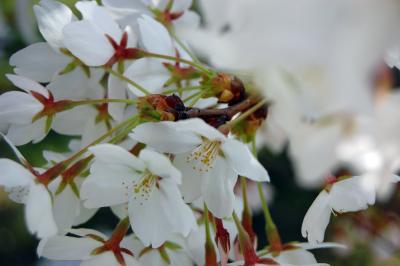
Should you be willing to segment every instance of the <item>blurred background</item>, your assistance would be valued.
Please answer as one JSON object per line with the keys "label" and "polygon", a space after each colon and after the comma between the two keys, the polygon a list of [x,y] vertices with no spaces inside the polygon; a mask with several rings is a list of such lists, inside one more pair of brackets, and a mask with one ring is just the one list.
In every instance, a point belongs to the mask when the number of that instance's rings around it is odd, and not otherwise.
{"label": "blurred background", "polygon": [[[328,263],[334,266],[344,265],[365,266],[391,266],[400,265],[400,196],[399,186],[392,197],[386,202],[370,208],[367,211],[336,216],[332,215],[331,223],[328,228],[326,240],[347,243],[350,247],[346,250],[320,250],[315,252],[318,261]],[[319,192],[297,186],[290,161],[285,150],[278,155],[267,148],[261,148],[260,153],[260,160],[268,170],[272,179],[271,185],[267,188],[272,215],[280,231],[284,242],[297,241],[305,241],[301,236],[301,226],[302,220],[307,210]],[[37,239],[29,234],[25,225],[22,206],[9,201],[5,192],[0,187],[0,266],[22,266],[79,265],[75,262],[65,263],[57,263],[38,259],[36,253]],[[31,43],[41,40],[32,11],[32,5],[39,1],[27,0],[0,0],[0,93],[13,89],[4,74],[13,72],[8,63],[8,58],[15,52]],[[29,144],[21,147],[21,151],[34,166],[41,166],[44,162],[41,154],[42,150],[67,151],[68,138],[52,133],[45,141],[36,145]],[[110,230],[116,225],[117,221],[108,209],[103,208],[90,222],[90,226],[105,231]],[[255,229],[259,238],[259,247],[266,244],[264,229],[263,215],[254,210]],[[0,147],[0,157],[8,157],[4,147]],[[74,0],[64,0],[63,2],[73,7]]]}

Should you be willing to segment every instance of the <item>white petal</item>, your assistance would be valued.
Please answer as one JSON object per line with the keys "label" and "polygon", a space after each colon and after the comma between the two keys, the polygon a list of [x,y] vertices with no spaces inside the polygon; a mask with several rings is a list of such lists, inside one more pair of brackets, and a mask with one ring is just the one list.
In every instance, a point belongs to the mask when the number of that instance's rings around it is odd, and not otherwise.
{"label": "white petal", "polygon": [[47,133],[45,130],[46,118],[43,118],[38,120],[31,124],[23,125],[11,125],[6,136],[17,146],[26,144],[30,142],[36,143],[42,140],[46,137]]}
{"label": "white petal", "polygon": [[128,212],[128,203],[123,203],[123,204],[112,206],[111,205],[111,210],[115,216],[116,216],[120,219],[124,219],[124,218],[128,217],[129,213]]}
{"label": "white petal", "polygon": [[23,92],[15,91],[11,91],[0,95],[0,120],[2,123],[25,124],[31,124],[33,117],[43,109],[43,105],[29,94]]}
{"label": "white petal", "polygon": [[85,200],[84,206],[88,208],[96,208],[121,204],[127,202],[132,191],[135,172],[119,165],[113,164],[115,165],[108,164],[108,165],[103,162],[95,162],[91,167],[91,174],[86,178],[81,187],[80,195],[82,200]]}
{"label": "white petal", "polygon": [[85,74],[81,67],[76,67],[73,71],[56,77],[46,88],[51,91],[53,95],[56,100],[80,100],[90,98],[90,99],[103,98],[104,94],[103,88],[100,84],[100,80],[102,77],[104,72],[100,69],[94,70],[96,69],[90,69],[90,77]]}
{"label": "white petal", "polygon": [[92,257],[91,259],[87,260],[81,262],[80,266],[120,266],[120,265],[117,261],[114,255],[111,251],[108,251]]}
{"label": "white petal", "polygon": [[10,65],[15,67],[14,72],[19,75],[28,77],[38,82],[49,82],[67,65],[71,58],[55,52],[47,43],[43,43],[39,43],[33,44],[15,53],[11,56],[9,61]]}
{"label": "white petal", "polygon": [[312,253],[305,250],[299,249],[292,249],[294,250],[289,250],[281,252],[279,256],[275,259],[281,264],[285,264],[304,265],[308,265],[312,264],[317,263],[316,259]]}
{"label": "white petal", "polygon": [[57,225],[59,232],[63,232],[63,231],[72,227],[74,223],[75,218],[79,215],[80,209],[80,200],[77,196],[72,190],[68,184],[65,188],[60,194],[56,195],[55,194],[62,178],[58,178],[49,184],[49,188],[53,193],[54,197],[53,204],[53,209],[54,219]]}
{"label": "white petal", "polygon": [[309,242],[312,244],[319,243],[323,241],[325,231],[330,219],[331,211],[329,203],[330,198],[327,192],[323,190],[314,201],[308,210],[304,218],[301,230],[303,237],[307,237]]}
{"label": "white petal", "polygon": [[65,5],[59,2],[50,0],[42,0],[39,4],[34,6],[34,10],[38,23],[39,29],[41,33],[48,43],[55,49],[63,47],[63,36],[62,31],[64,27],[68,24],[75,18],[71,10]]}
{"label": "white petal", "polygon": [[63,31],[64,37],[64,42],[66,47],[77,57],[84,62],[87,66],[100,66],[106,64],[109,59],[113,56],[114,50],[110,43],[106,37],[100,30],[99,28],[94,25],[89,21],[84,20],[80,21],[71,23],[65,27]]}
{"label": "white petal", "polygon": [[52,208],[52,204],[50,194],[44,186],[40,184],[37,184],[30,186],[30,191],[27,200],[25,210],[25,218],[28,228],[30,232],[36,234],[38,238],[46,238],[55,235],[57,232],[57,227],[53,217]]}
{"label": "white petal", "polygon": [[88,149],[96,156],[96,160],[106,164],[111,164],[120,165],[131,168],[134,170],[143,171],[145,168],[145,164],[132,154],[126,150],[116,145],[108,144],[99,144]]}
{"label": "white petal", "polygon": [[170,236],[173,232],[174,226],[165,220],[165,211],[169,210],[163,210],[161,202],[162,193],[156,192],[154,188],[150,196],[147,200],[142,200],[140,196],[135,199],[133,196],[129,202],[129,207],[128,211],[132,229],[145,246],[151,245],[155,248],[161,246]]}
{"label": "white petal", "polygon": [[218,156],[216,159],[215,165],[210,171],[207,176],[203,177],[203,182],[202,191],[205,202],[213,215],[219,218],[223,218],[231,215],[233,211],[233,207],[235,199],[233,188],[236,182],[237,174],[233,171],[231,167],[222,157]]}
{"label": "white petal", "polygon": [[141,264],[133,257],[125,253],[122,253],[122,254],[124,258],[124,260],[127,266],[141,266]]}
{"label": "white petal", "polygon": [[181,182],[181,174],[178,169],[173,166],[169,158],[157,152],[147,149],[145,149],[140,152],[139,157],[146,165],[147,169],[152,173],[158,176],[163,178],[167,178],[171,179],[178,184],[182,183]]}
{"label": "white petal", "polygon": [[174,226],[174,233],[187,237],[190,232],[197,227],[197,224],[193,212],[188,205],[185,204],[183,200],[180,192],[177,186],[173,183],[168,180],[160,182],[160,186],[166,198],[162,202],[163,208],[166,212],[167,218]]}
{"label": "white petal", "polygon": [[151,122],[142,124],[133,129],[132,133],[129,136],[135,140],[143,143],[152,147],[161,152],[166,153],[180,153],[190,151],[202,142],[201,138],[195,134],[191,132],[181,132],[176,129],[177,122],[167,122]]}
{"label": "white petal", "polygon": [[75,219],[73,223],[73,226],[77,226],[87,222],[88,221],[95,215],[98,210],[99,209],[94,208],[90,209],[83,206],[83,202],[81,200],[80,207],[80,212],[78,216]]}
{"label": "white petal", "polygon": [[197,118],[191,118],[193,119],[181,120],[177,122],[176,121],[175,127],[177,130],[187,132],[185,131],[189,131],[201,136],[202,136],[210,140],[217,140],[222,142],[225,141],[226,137],[219,131],[213,127],[209,125],[201,119]]}
{"label": "white petal", "polygon": [[192,5],[193,1],[191,0],[176,0],[178,1],[174,1],[173,4],[171,11],[174,12],[184,12],[189,9]]}
{"label": "white petal", "polygon": [[[148,58],[142,58],[137,60],[129,66],[129,68],[125,71],[124,75],[134,81],[141,86],[153,93],[160,92],[165,82],[169,79],[170,75],[166,68],[162,65],[162,61],[158,59]],[[143,93],[131,84],[128,84],[128,88],[137,96],[143,96]]]}
{"label": "white petal", "polygon": [[260,182],[269,181],[269,177],[268,173],[265,169],[260,163],[254,156],[246,145],[239,141],[232,139],[227,139],[222,145],[221,147],[230,165],[238,174],[246,177],[252,180]]}
{"label": "white petal", "polygon": [[90,254],[93,250],[102,245],[102,243],[88,238],[80,238],[65,236],[55,236],[48,239],[44,239],[40,241],[38,248],[38,253],[39,257],[44,257],[48,259],[57,260],[85,260],[90,258],[92,256]]}
{"label": "white petal", "polygon": [[[108,98],[113,99],[127,99],[127,83],[124,81],[118,78],[113,75],[110,75],[108,79]],[[126,104],[122,103],[109,103],[108,106],[108,110],[113,119],[117,121],[121,121],[123,120]]]}
{"label": "white petal", "polygon": [[303,185],[310,186],[321,185],[322,177],[327,174],[336,163],[336,157],[335,153],[339,138],[341,137],[342,132],[342,128],[339,123],[335,123],[332,125],[322,127],[310,126],[295,128],[291,129],[297,134],[291,135],[290,146],[290,152],[294,160],[298,172],[299,180]]}
{"label": "white petal", "polygon": [[127,47],[129,47],[133,48],[138,46],[138,34],[136,28],[131,28],[133,27],[129,25],[125,27],[124,32],[126,32],[128,34],[128,38]]}
{"label": "white petal", "polygon": [[92,229],[83,228],[80,228],[76,229],[69,229],[67,232],[72,234],[76,236],[79,236],[84,237],[90,235],[94,235],[98,236],[104,240],[108,238],[107,236],[100,232]]}
{"label": "white petal", "polygon": [[138,19],[139,29],[142,43],[145,49],[150,52],[160,54],[166,55],[175,56],[175,50],[173,46],[171,38],[166,28],[160,23],[156,21],[152,18],[146,15],[144,15]]}
{"label": "white petal", "polygon": [[129,203],[129,215],[133,230],[145,246],[152,245],[153,248],[157,248],[170,238],[172,234],[178,232],[187,236],[191,229],[195,226],[195,222],[193,214],[188,206],[184,203],[178,190],[175,184],[166,180],[160,180],[158,188],[154,185],[151,190],[144,198],[139,193],[132,197]]}
{"label": "white petal", "polygon": [[26,168],[19,164],[9,159],[0,159],[0,167],[1,171],[0,176],[0,185],[7,187],[25,186],[31,184],[34,180],[35,178]]}
{"label": "white petal", "polygon": [[303,249],[310,250],[324,248],[347,248],[347,246],[339,243],[332,242],[328,242],[318,243],[313,244],[306,242],[308,243],[295,243],[294,245],[299,247]]}
{"label": "white petal", "polygon": [[16,75],[11,74],[7,74],[6,77],[17,87],[29,93],[32,91],[34,91],[46,97],[50,96],[49,95],[48,91],[41,85],[38,83],[28,78]]}
{"label": "white petal", "polygon": [[181,192],[185,202],[191,203],[197,199],[202,195],[201,187],[203,182],[203,174],[198,171],[194,171],[193,167],[196,166],[194,162],[187,161],[187,157],[191,154],[189,153],[183,153],[185,154],[180,154],[175,157],[174,161],[174,165],[181,171],[182,175],[182,183],[180,187]]}
{"label": "white petal", "polygon": [[82,135],[86,124],[89,120],[96,116],[96,110],[92,106],[88,106],[79,106],[69,110],[62,112],[58,113],[54,118],[52,124],[52,129],[58,133],[66,135]]}
{"label": "white petal", "polygon": [[334,183],[329,193],[330,197],[330,204],[331,208],[340,213],[345,212],[352,212],[362,210],[368,208],[368,204],[374,204],[376,192],[372,187],[368,187],[367,184],[364,184],[364,177],[360,176],[356,176],[358,177],[353,177]]}
{"label": "white petal", "polygon": [[102,4],[107,7],[121,9],[127,9],[138,10],[136,9],[142,10],[147,9],[141,1],[135,1],[117,0],[102,0]]}
{"label": "white petal", "polygon": [[117,23],[113,19],[111,15],[106,8],[99,6],[96,2],[92,1],[87,1],[85,2],[77,2],[76,7],[80,11],[82,15],[84,20],[89,20],[93,23],[99,28],[100,28],[103,33],[108,35],[114,39],[118,44],[122,36],[122,33]]}
{"label": "white petal", "polygon": [[188,10],[178,19],[174,21],[174,27],[177,29],[178,33],[180,29],[178,28],[182,28],[182,29],[190,27],[194,28],[198,28],[200,25],[201,21],[201,17],[197,13],[190,10]]}
{"label": "white petal", "polygon": [[83,146],[88,145],[101,136],[106,133],[109,129],[106,123],[103,121],[97,123],[93,116],[93,118],[89,120],[88,120],[83,131],[81,141],[81,145]]}

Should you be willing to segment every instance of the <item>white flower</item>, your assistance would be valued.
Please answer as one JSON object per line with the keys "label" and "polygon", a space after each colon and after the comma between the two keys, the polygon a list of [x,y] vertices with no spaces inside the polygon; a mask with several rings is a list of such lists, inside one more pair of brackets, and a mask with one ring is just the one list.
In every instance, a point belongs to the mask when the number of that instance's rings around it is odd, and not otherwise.
{"label": "white flower", "polygon": [[106,64],[110,66],[121,60],[128,59],[134,59],[136,56],[136,48],[137,37],[129,27],[123,31],[120,28],[106,8],[97,5],[95,1],[89,1],[85,2],[78,2],[76,6],[83,16],[83,20],[68,24],[63,30],[63,39],[65,45],[69,51],[89,66],[101,66]]}
{"label": "white flower", "polygon": [[51,128],[62,134],[71,135],[81,135],[83,145],[87,144],[106,132],[112,125],[114,121],[108,113],[107,104],[102,104],[94,106],[88,105],[77,106],[71,109],[70,105],[74,99],[101,98],[105,96],[99,83],[103,75],[102,71],[91,71],[91,78],[89,79],[78,69],[73,72],[60,76],[47,86],[46,88],[34,81],[27,78],[15,75],[6,75],[14,84],[14,85],[26,91],[26,93],[14,91],[6,93],[0,96],[0,123],[10,124],[7,135],[15,145],[22,145],[32,141],[36,143],[42,140],[47,134]]}
{"label": "white flower", "polygon": [[39,82],[48,82],[50,81],[61,72],[72,59],[60,53],[55,52],[47,43],[41,42],[31,45],[17,52],[11,56],[9,61],[10,65],[15,67],[14,71],[16,74],[25,76]]}
{"label": "white flower", "polygon": [[0,167],[2,170],[0,174],[0,185],[4,186],[9,195],[10,199],[16,202],[25,204],[25,218],[28,229],[32,234],[36,234],[38,238],[45,238],[57,234],[57,228],[52,211],[52,199],[46,187],[38,181],[36,176],[21,165],[9,159],[0,159]]}
{"label": "white flower", "polygon": [[[234,139],[228,138],[214,128],[210,126],[200,119],[190,119],[176,122],[145,123],[135,128],[130,135],[133,139],[146,144],[162,152],[176,154],[174,163],[182,172],[183,177],[182,181],[181,190],[186,202],[191,202],[202,196],[207,205],[214,215],[220,218],[231,215],[235,197],[233,189],[239,174],[255,181],[269,181],[269,177],[267,172],[264,168],[252,154],[246,145]],[[157,132],[163,132],[162,136]]]}
{"label": "white flower", "polygon": [[47,43],[42,42],[31,45],[19,51],[11,56],[10,61],[10,65],[15,66],[14,73],[28,77],[39,82],[49,82],[65,68],[69,62],[73,61],[74,59],[62,53],[60,49],[64,47],[62,32],[64,27],[76,19],[71,10],[63,4],[56,1],[48,0],[42,0],[39,4],[34,6],[35,15],[39,25],[39,29]]}
{"label": "white flower", "polygon": [[131,251],[127,249],[122,245],[117,244],[117,246],[111,244],[110,247],[114,247],[116,249],[102,249],[107,243],[108,237],[97,231],[89,229],[72,229],[68,232],[75,236],[55,236],[47,239],[43,239],[39,244],[37,252],[40,257],[44,257],[53,260],[77,260],[81,261],[81,266],[120,266],[122,261],[128,266],[140,266],[133,256]]}
{"label": "white flower", "polygon": [[[111,115],[110,104],[104,103],[102,104],[89,104],[77,106],[71,109],[58,113],[55,117],[52,124],[52,129],[61,134],[77,136],[82,136],[82,145],[86,145],[105,133],[116,123]],[[46,87],[54,96],[55,100],[77,100],[104,99],[106,95],[104,87],[100,84],[104,74],[104,70],[94,68],[89,70],[90,78],[78,68],[66,74],[57,77]],[[117,107],[121,109],[122,114],[125,106],[121,105]]]}
{"label": "white flower", "polygon": [[348,212],[353,212],[366,209],[370,205],[374,204],[375,202],[376,193],[374,187],[369,184],[369,180],[364,176],[357,176],[333,183],[328,190],[323,190],[314,201],[305,215],[302,226],[302,233],[303,237],[307,237],[309,242],[313,244],[323,242],[325,231],[330,219],[331,212],[341,213]]}
{"label": "white flower", "polygon": [[62,32],[64,27],[76,19],[71,10],[65,5],[59,2],[50,0],[41,0],[39,4],[34,6],[35,13],[38,23],[39,29],[42,35],[49,44],[56,50],[60,48],[64,47],[63,40],[63,36]]}
{"label": "white flower", "polygon": [[32,141],[36,143],[42,140],[47,134],[49,128],[46,129],[46,124],[47,116],[34,120],[35,116],[41,112],[45,108],[44,104],[40,101],[43,98],[49,101],[50,97],[49,92],[41,85],[29,79],[20,76],[12,75],[7,75],[8,79],[12,81],[15,86],[25,91],[26,92],[13,91],[4,93],[0,97],[0,122],[10,124],[7,135],[10,140],[16,145],[22,145]]}
{"label": "white flower", "polygon": [[155,248],[160,246],[174,233],[179,233],[186,237],[195,226],[195,221],[192,211],[183,201],[177,185],[181,182],[181,174],[171,163],[167,157],[156,152],[148,150],[142,150],[138,158],[122,148],[108,144],[101,144],[88,149],[95,155],[95,160],[90,169],[91,173],[84,182],[81,189],[81,196],[85,201],[85,207],[102,207],[128,203],[128,210],[133,230],[145,246],[151,245]]}
{"label": "white flower", "polygon": [[[142,58],[132,63],[125,72],[125,76],[129,77],[143,87],[150,90],[151,92],[155,93],[159,92],[170,76],[170,74],[163,64],[163,60],[152,58]],[[139,30],[141,38],[141,42],[145,50],[152,53],[170,56],[175,56],[175,49],[171,38],[167,30],[164,26],[147,15],[144,15],[138,19]],[[130,90],[139,96],[143,95],[134,87],[128,83]]]}
{"label": "white flower", "polygon": [[[79,188],[83,181],[81,177],[77,176],[70,180],[64,180],[64,177],[59,176],[49,183],[48,188],[52,194],[54,219],[57,225],[58,232],[62,233],[66,230],[70,229],[72,226],[76,226],[86,222],[96,213],[97,209],[88,209],[84,207],[82,202],[79,197]],[[64,154],[48,151],[44,151],[43,156],[47,161],[47,165],[50,169],[54,164],[65,160],[70,153]]]}

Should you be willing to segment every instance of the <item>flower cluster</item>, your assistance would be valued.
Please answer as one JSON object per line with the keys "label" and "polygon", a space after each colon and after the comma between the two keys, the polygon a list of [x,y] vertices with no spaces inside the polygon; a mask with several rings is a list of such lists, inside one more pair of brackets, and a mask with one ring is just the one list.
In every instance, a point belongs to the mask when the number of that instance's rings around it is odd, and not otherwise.
{"label": "flower cluster", "polygon": [[[337,243],[323,243],[331,212],[340,213],[364,210],[400,179],[392,173],[400,168],[400,146],[396,135],[399,122],[397,92],[389,92],[381,70],[376,82],[367,82],[370,73],[390,48],[385,60],[392,66],[398,65],[398,54],[392,49],[389,26],[400,21],[399,4],[386,0],[377,5],[375,1],[331,1],[321,16],[321,1],[247,1],[209,0],[199,1],[206,22],[200,26],[200,16],[191,10],[192,0],[127,0],[77,1],[74,10],[55,0],[41,0],[34,8],[39,30],[45,41],[30,45],[9,58],[15,73],[6,76],[19,90],[0,94],[0,125],[6,129],[2,138],[12,150],[17,160],[0,159],[0,185],[4,186],[11,200],[25,205],[27,229],[39,238],[38,255],[53,260],[80,260],[82,265],[174,265],[178,266],[203,265],[320,265],[308,250],[328,247],[343,248]],[[305,216],[301,233],[310,243],[284,243],[269,212],[263,188],[270,179],[267,171],[257,158],[256,138],[279,150],[287,143],[302,184],[324,186]],[[48,164],[39,168],[25,159],[16,146],[43,141],[50,131],[72,137],[68,153],[42,152]],[[248,188],[251,184],[257,186],[261,207],[265,215],[266,231],[269,245],[257,250],[257,237],[253,230]],[[109,207],[120,220],[110,235],[78,226],[91,219],[98,209]],[[343,162],[348,164],[352,174],[332,176],[336,167]],[[200,61],[191,47],[209,57],[210,66]],[[352,41],[347,46],[337,40],[349,37]],[[286,23],[299,23],[292,30]],[[368,49],[360,49],[366,41]]]}

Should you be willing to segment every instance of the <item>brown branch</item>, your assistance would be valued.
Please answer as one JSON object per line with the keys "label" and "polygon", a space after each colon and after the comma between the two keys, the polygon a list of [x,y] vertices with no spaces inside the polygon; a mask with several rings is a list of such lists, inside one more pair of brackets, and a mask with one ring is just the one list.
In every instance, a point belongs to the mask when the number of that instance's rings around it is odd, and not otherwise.
{"label": "brown branch", "polygon": [[226,108],[220,109],[205,109],[193,108],[187,111],[186,113],[188,117],[188,118],[203,117],[225,116],[229,118],[230,119],[235,115],[240,112],[242,112],[248,109],[258,102],[260,98],[256,97],[250,97],[245,100],[235,105]]}

